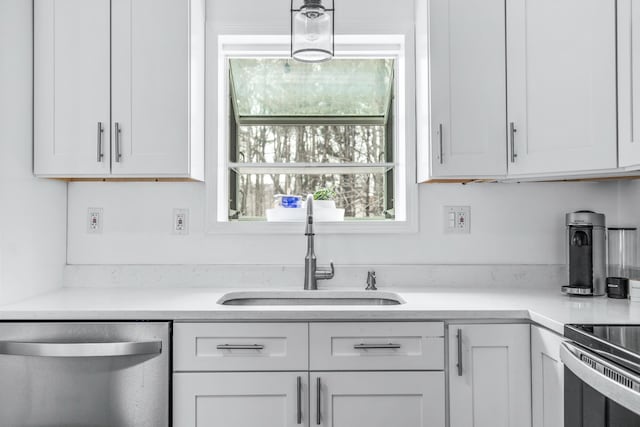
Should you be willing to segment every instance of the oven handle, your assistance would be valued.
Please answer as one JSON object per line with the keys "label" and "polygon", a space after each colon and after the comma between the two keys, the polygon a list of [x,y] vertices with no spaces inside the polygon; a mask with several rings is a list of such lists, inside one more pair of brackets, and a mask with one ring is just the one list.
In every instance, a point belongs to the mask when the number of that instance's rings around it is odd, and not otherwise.
{"label": "oven handle", "polygon": [[122,342],[82,342],[78,343],[52,342],[32,342],[10,341],[0,341],[0,354],[5,355],[46,357],[105,357],[130,356],[160,354],[162,350],[162,341]]}
{"label": "oven handle", "polygon": [[[597,355],[582,348],[567,342],[562,342],[560,350],[560,357],[566,368],[568,369],[582,381],[606,397],[627,408],[640,416],[640,381],[639,377],[613,364]],[[635,390],[619,383],[602,372],[608,370],[610,374],[618,379],[631,385]],[[589,358],[596,366],[595,368],[587,362],[582,360],[583,356]]]}

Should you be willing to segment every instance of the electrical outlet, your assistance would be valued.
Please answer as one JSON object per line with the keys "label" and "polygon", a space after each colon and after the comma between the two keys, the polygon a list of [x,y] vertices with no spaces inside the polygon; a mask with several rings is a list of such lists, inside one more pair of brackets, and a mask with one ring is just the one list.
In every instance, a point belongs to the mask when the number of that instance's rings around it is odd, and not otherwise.
{"label": "electrical outlet", "polygon": [[189,209],[183,209],[175,208],[173,211],[173,234],[180,235],[187,235],[189,231]]}
{"label": "electrical outlet", "polygon": [[87,225],[87,233],[92,234],[102,234],[103,224],[103,208],[88,208]]}
{"label": "electrical outlet", "polygon": [[444,230],[446,233],[469,234],[470,232],[470,206],[444,206]]}

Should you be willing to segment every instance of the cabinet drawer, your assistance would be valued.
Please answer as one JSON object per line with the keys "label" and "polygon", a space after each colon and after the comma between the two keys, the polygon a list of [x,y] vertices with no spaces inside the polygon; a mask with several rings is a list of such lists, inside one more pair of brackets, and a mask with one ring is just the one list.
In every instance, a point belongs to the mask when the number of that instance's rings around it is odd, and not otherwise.
{"label": "cabinet drawer", "polygon": [[174,328],[174,371],[299,371],[308,369],[308,327],[306,323],[268,323],[264,324],[254,323],[175,323]]}
{"label": "cabinet drawer", "polygon": [[310,370],[444,370],[444,324],[439,322],[377,322],[375,323],[310,323]]}

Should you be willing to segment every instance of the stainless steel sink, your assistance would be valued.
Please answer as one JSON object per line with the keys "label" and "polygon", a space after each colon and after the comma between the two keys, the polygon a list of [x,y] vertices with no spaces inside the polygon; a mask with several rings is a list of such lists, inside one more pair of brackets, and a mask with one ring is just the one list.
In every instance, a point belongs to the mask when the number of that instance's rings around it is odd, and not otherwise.
{"label": "stainless steel sink", "polygon": [[361,306],[397,305],[406,303],[400,296],[394,293],[377,291],[248,291],[244,292],[231,292],[224,295],[217,303],[223,305],[250,306],[332,306],[337,305],[344,306],[348,305]]}

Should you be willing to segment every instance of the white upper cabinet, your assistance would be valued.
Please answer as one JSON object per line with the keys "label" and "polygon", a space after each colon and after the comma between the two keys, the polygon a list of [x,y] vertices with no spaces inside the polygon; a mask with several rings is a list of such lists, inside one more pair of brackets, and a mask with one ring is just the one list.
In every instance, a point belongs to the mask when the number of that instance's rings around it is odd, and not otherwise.
{"label": "white upper cabinet", "polygon": [[525,324],[494,324],[492,325],[449,325],[449,381],[450,427],[531,427],[531,413],[530,326]]}
{"label": "white upper cabinet", "polygon": [[[104,177],[133,178],[181,178],[204,179],[204,1],[198,0],[35,0],[35,62],[44,66],[36,68],[35,175],[68,178]],[[98,132],[98,122],[102,123],[103,132]]]}
{"label": "white upper cabinet", "polygon": [[557,174],[613,168],[617,168],[616,137],[616,0],[507,0],[507,33],[508,119],[510,134],[508,171],[510,175]]}
{"label": "white upper cabinet", "polygon": [[[190,94],[203,99],[203,88],[199,81],[190,79],[190,7],[198,7],[198,1],[176,0],[112,0],[112,174],[120,176],[190,176],[191,114],[196,113],[203,108],[190,109]],[[192,93],[193,88],[202,93]],[[195,67],[203,66],[195,62]],[[114,133],[117,125],[119,133]],[[204,152],[197,151],[201,157]],[[205,34],[195,35],[202,38]]]}
{"label": "white upper cabinet", "polygon": [[34,126],[34,166],[36,174],[50,176],[68,176],[72,175],[101,176],[109,173],[110,163],[109,149],[110,111],[110,31],[109,0],[35,0],[34,15]]}
{"label": "white upper cabinet", "polygon": [[632,0],[618,0],[618,84],[618,150],[620,167],[640,166],[640,62],[640,6]]}
{"label": "white upper cabinet", "polygon": [[429,0],[429,38],[431,105],[430,138],[431,144],[430,161],[431,173],[420,173],[422,181],[431,178],[498,177],[506,175],[506,106],[505,33],[504,29],[505,5],[503,0]]}

